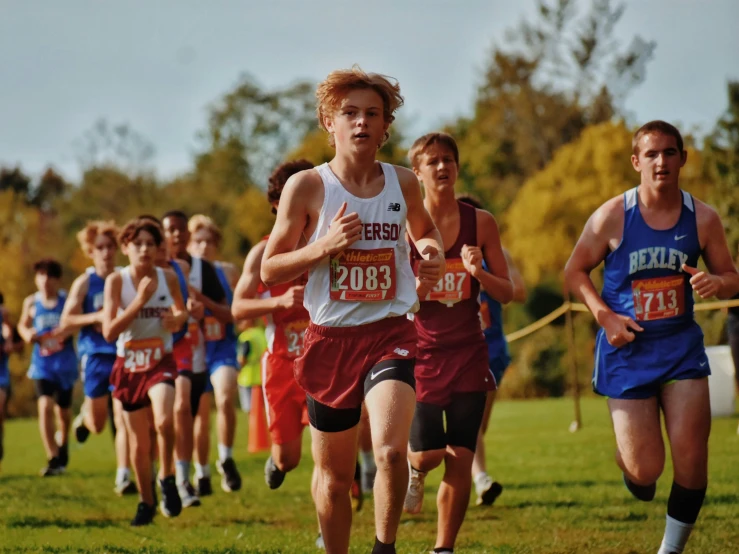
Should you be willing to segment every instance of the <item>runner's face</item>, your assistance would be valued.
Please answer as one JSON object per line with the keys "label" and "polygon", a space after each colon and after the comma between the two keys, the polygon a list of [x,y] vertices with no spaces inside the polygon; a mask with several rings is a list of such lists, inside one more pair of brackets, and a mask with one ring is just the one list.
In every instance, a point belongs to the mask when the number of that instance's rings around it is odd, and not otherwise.
{"label": "runner's face", "polygon": [[678,149],[676,137],[658,132],[644,134],[638,141],[639,156],[632,156],[632,163],[635,169],[641,173],[643,184],[661,190],[678,186],[678,179],[681,167],[685,164],[686,154]]}
{"label": "runner's face", "polygon": [[154,237],[147,231],[141,230],[127,246],[126,251],[130,261],[130,264],[140,270],[146,271],[153,268],[156,258],[158,247],[155,242]]}
{"label": "runner's face", "polygon": [[333,134],[337,148],[360,152],[367,151],[376,152],[382,143],[389,124],[384,118],[383,111],[383,101],[379,94],[371,89],[357,89],[349,91],[342,101],[338,109],[326,122],[327,129]]}
{"label": "runner's face", "polygon": [[190,237],[187,227],[187,223],[183,218],[173,216],[165,218],[163,222],[164,236],[168,253],[172,257],[178,257],[187,253],[187,247]]}
{"label": "runner's face", "polygon": [[449,189],[453,191],[458,175],[458,167],[453,152],[447,147],[441,144],[436,143],[429,146],[420,157],[418,168],[414,168],[414,171],[424,187],[436,190],[444,190]]}
{"label": "runner's face", "polygon": [[206,229],[200,229],[191,235],[189,250],[190,254],[194,256],[203,258],[209,261],[214,261],[217,255],[217,246],[213,233]]}
{"label": "runner's face", "polygon": [[59,279],[54,277],[50,277],[44,272],[37,272],[34,280],[38,291],[42,292],[48,296],[53,296],[59,291]]}
{"label": "runner's face", "polygon": [[97,236],[93,245],[92,254],[93,263],[97,273],[105,274],[110,273],[114,268],[117,247],[113,240],[107,235],[101,234]]}

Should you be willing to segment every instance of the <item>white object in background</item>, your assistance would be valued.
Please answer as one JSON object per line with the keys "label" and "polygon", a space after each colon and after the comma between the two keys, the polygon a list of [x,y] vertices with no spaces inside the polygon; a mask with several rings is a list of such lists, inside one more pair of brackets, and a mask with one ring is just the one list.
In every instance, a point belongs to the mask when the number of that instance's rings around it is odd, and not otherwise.
{"label": "white object in background", "polygon": [[709,379],[709,390],[711,410],[712,417],[728,417],[734,415],[735,405],[735,379],[734,381],[735,370],[729,345],[707,347],[706,350],[711,371]]}

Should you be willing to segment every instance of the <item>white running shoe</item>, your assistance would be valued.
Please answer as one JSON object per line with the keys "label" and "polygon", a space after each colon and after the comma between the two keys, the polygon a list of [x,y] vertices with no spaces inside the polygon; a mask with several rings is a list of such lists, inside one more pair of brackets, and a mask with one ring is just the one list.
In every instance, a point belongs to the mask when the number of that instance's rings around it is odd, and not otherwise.
{"label": "white running shoe", "polygon": [[424,493],[424,484],[426,473],[418,471],[412,468],[409,463],[410,473],[409,483],[404,503],[404,511],[410,514],[417,514],[421,512]]}
{"label": "white running shoe", "polygon": [[492,505],[500,494],[502,493],[503,487],[496,481],[486,474],[478,481],[475,481],[475,487],[477,495],[476,506],[486,505]]}
{"label": "white running shoe", "polygon": [[325,545],[324,540],[322,536],[322,534],[319,534],[315,542],[315,545],[318,549],[325,550]]}
{"label": "white running shoe", "polygon": [[194,489],[194,488],[189,481],[183,483],[176,486],[182,503],[182,507],[185,508],[191,507],[200,506],[201,502]]}

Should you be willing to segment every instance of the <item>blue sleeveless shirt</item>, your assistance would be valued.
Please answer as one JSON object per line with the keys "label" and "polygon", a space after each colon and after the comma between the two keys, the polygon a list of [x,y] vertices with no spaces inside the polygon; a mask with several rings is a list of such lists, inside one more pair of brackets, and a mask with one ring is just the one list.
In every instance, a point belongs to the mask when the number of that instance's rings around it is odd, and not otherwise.
{"label": "blue sleeveless shirt", "polygon": [[632,317],[645,331],[636,334],[636,341],[656,337],[666,336],[695,325],[693,292],[689,281],[691,276],[680,269],[683,263],[696,268],[701,251],[698,235],[694,200],[688,192],[681,191],[683,200],[681,214],[678,221],[671,229],[655,230],[648,226],[641,215],[636,187],[624,193],[624,219],[623,238],[618,247],[606,256],[602,298],[615,313]]}
{"label": "blue sleeveless shirt", "polygon": [[[508,366],[511,360],[503,329],[502,306],[498,301],[493,298],[481,287],[480,290],[480,296],[481,318],[483,326],[483,331],[488,349],[488,359],[490,363],[497,362],[504,367]],[[489,271],[484,261],[483,262],[483,270]]]}
{"label": "blue sleeveless shirt", "polygon": [[[188,283],[182,270],[178,263],[170,259],[169,263],[177,276],[183,299],[183,301],[186,305],[188,298]],[[182,329],[172,334],[173,343],[175,343],[182,339],[186,335],[188,328],[187,322],[184,323]]]}
{"label": "blue sleeveless shirt", "polygon": [[[32,379],[44,379],[59,380],[64,388],[71,388],[78,375],[77,361],[72,339],[70,336],[60,344],[51,344],[43,342],[34,344],[28,376]],[[33,326],[39,336],[43,336],[59,326],[60,318],[67,296],[66,291],[60,290],[57,296],[57,302],[53,308],[46,308],[41,301],[41,295],[37,292],[34,297],[34,309]]]}
{"label": "blue sleeveless shirt", "polygon": [[[110,343],[105,340],[101,332],[97,330],[93,324],[82,328],[79,333],[77,346],[80,357],[93,354],[104,354],[115,355],[116,351],[115,342]],[[86,269],[88,276],[88,289],[83,302],[83,314],[94,313],[100,311],[103,306],[104,288],[105,280],[96,273],[93,267]]]}

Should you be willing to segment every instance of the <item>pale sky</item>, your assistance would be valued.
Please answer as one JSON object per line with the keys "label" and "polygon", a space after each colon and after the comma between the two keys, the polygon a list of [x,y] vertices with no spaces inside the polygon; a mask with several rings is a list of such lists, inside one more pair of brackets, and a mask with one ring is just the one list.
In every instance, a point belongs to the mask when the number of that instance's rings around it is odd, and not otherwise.
{"label": "pale sky", "polygon": [[[459,115],[470,114],[476,89],[493,44],[505,44],[504,31],[534,10],[536,0],[260,0],[127,0],[120,2],[97,0],[0,0],[0,166],[17,165],[36,177],[49,163],[71,180],[80,176],[73,144],[101,116],[112,123],[127,123],[154,144],[156,151],[153,161],[158,175],[165,178],[188,169],[197,144],[195,133],[206,126],[206,106],[227,91],[244,71],[250,73],[265,87],[278,87],[303,78],[320,81],[330,70],[358,63],[366,70],[388,74],[398,79],[407,102],[400,112],[413,135],[428,132]],[[647,80],[629,96],[626,106],[636,123],[658,118],[681,124],[684,131],[710,129],[727,105],[726,84],[729,79],[739,80],[739,0],[626,0],[627,8],[616,34],[625,44],[636,34],[658,43],[655,55],[648,67]]]}

